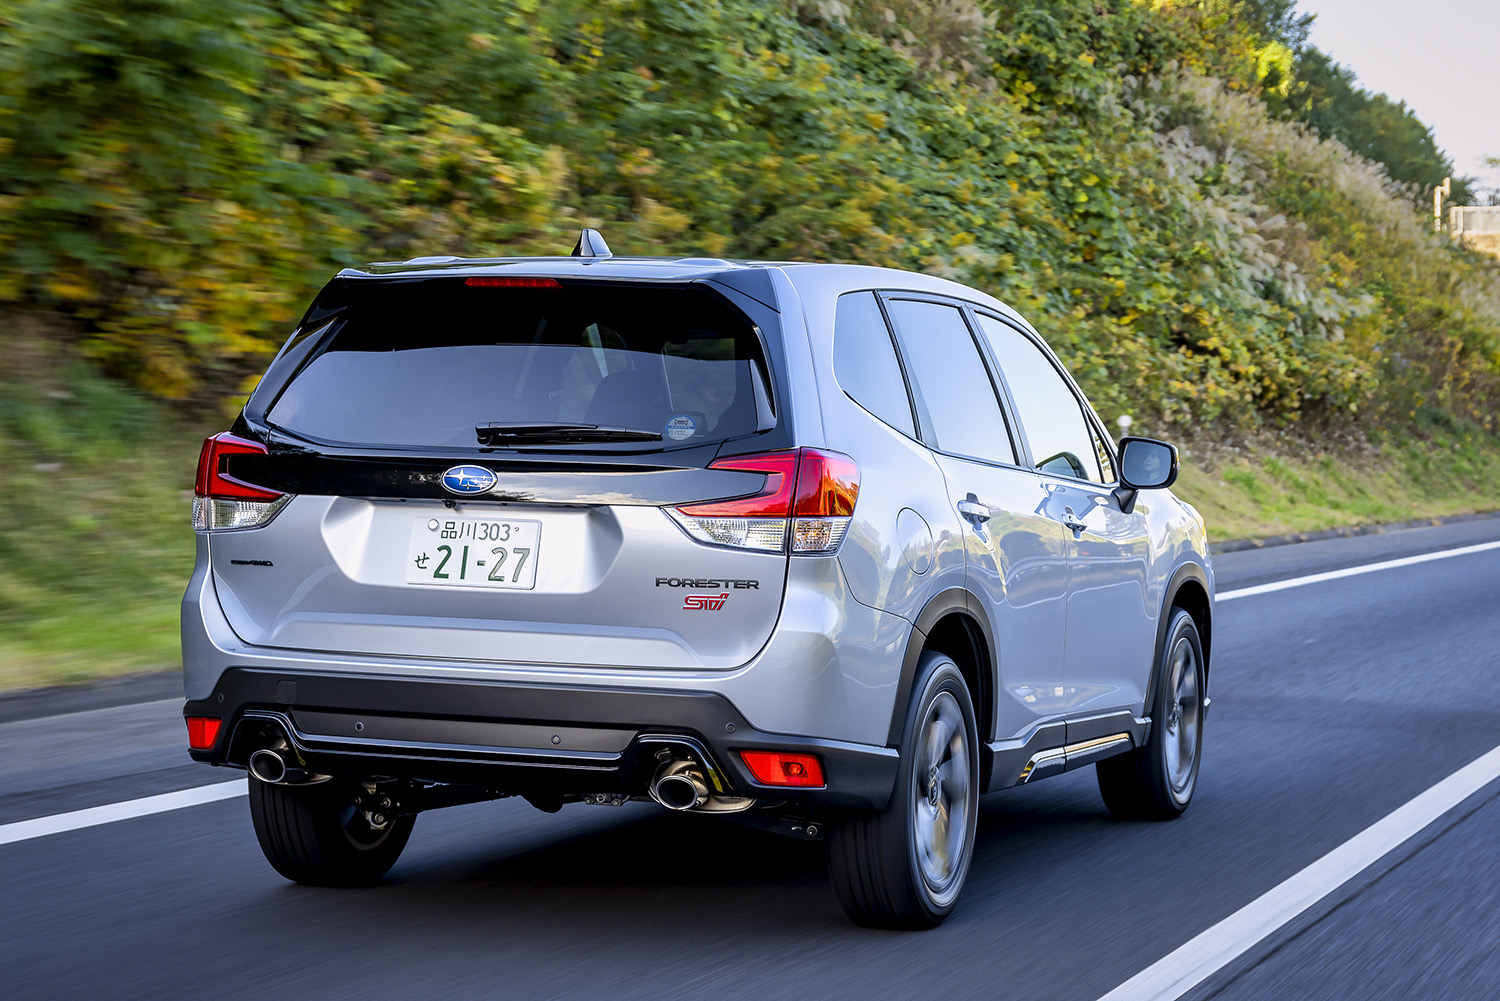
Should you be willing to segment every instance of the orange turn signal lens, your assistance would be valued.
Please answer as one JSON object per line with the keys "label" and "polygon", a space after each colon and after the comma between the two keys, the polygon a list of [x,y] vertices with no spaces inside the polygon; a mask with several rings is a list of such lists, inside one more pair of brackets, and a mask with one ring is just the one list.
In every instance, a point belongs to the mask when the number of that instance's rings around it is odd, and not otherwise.
{"label": "orange turn signal lens", "polygon": [[210,750],[214,745],[222,725],[222,719],[209,717],[186,717],[186,722],[188,729],[190,748],[194,750]]}
{"label": "orange turn signal lens", "polygon": [[746,750],[738,752],[757,782],[765,785],[799,787],[823,787],[825,783],[820,761],[813,755],[783,752],[751,751]]}

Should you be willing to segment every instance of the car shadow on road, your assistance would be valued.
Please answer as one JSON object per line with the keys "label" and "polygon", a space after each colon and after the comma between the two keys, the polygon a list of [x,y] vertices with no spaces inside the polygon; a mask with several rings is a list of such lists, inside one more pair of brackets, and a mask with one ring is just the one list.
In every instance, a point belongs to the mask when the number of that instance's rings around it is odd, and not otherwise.
{"label": "car shadow on road", "polygon": [[[773,920],[779,934],[792,927],[854,928],[844,916],[826,876],[823,843],[786,838],[720,818],[673,814],[643,805],[618,812],[572,806],[555,818],[490,804],[498,818],[513,821],[488,833],[473,822],[484,817],[483,807],[472,807],[463,824],[435,831],[437,844],[423,845],[423,822],[419,822],[408,856],[393,870],[385,885],[373,891],[325,891],[291,887],[266,899],[275,909],[329,908],[331,912],[356,903],[363,920],[385,918],[376,924],[439,937],[447,934],[471,935],[477,923],[515,937],[517,923],[543,941],[548,929],[603,932],[664,922],[690,938],[721,926],[727,906],[738,916]],[[1058,783],[986,797],[981,804],[975,857],[962,905],[950,925],[992,910],[981,901],[1029,892],[1056,876],[1068,853],[1087,850],[1110,837],[1102,828],[1113,827],[1091,785]]]}

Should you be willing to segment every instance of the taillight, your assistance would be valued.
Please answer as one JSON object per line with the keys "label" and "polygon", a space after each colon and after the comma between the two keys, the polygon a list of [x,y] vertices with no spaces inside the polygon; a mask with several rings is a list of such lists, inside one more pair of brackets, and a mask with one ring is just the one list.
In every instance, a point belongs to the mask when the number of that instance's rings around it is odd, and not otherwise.
{"label": "taillight", "polygon": [[838,453],[810,448],[732,457],[713,462],[709,468],[765,473],[766,479],[761,491],[754,496],[668,508],[668,512],[694,539],[707,544],[769,552],[786,552],[790,527],[790,549],[793,554],[817,555],[835,553],[846,534],[858,494],[859,468],[852,458]]}
{"label": "taillight", "polygon": [[206,439],[200,452],[195,488],[193,511],[193,525],[196,531],[228,530],[261,527],[289,500],[287,495],[234,478],[224,473],[224,460],[227,456],[246,454],[266,455],[268,451],[264,445],[225,432]]}
{"label": "taillight", "polygon": [[190,748],[194,750],[210,750],[216,742],[223,721],[218,718],[205,717],[186,717]]}
{"label": "taillight", "polygon": [[799,787],[821,787],[826,784],[820,762],[816,756],[806,754],[771,751],[751,751],[745,750],[738,753],[757,782],[765,785]]}
{"label": "taillight", "polygon": [[793,553],[822,554],[836,551],[846,534],[857,499],[860,476],[858,465],[849,457],[841,454],[802,448],[796,490],[796,499],[793,514],[791,548]]}

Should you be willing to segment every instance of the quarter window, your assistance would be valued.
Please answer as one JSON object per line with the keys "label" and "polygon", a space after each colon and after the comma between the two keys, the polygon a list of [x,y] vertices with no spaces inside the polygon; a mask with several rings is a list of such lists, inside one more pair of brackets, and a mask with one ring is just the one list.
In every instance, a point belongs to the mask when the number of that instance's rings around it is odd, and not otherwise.
{"label": "quarter window", "polygon": [[887,301],[916,391],[925,441],[942,451],[993,462],[1015,464],[1016,458],[993,384],[962,313],[952,306],[926,301],[892,299]]}
{"label": "quarter window", "polygon": [[853,400],[883,422],[912,438],[916,435],[910,400],[889,330],[873,292],[843,294],[838,300],[835,323],[833,367],[836,381]]}
{"label": "quarter window", "polygon": [[1107,459],[1107,452],[1086,419],[1080,402],[1052,362],[1036,344],[1018,330],[992,317],[979,315],[980,326],[990,344],[1002,371],[1036,467],[1043,472],[1102,483],[1101,455]]}

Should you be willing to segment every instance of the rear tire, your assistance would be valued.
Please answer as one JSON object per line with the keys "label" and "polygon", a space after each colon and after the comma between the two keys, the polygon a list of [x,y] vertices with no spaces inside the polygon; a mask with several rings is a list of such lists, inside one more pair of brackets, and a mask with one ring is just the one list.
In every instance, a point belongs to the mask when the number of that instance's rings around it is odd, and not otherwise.
{"label": "rear tire", "polygon": [[1142,748],[1098,762],[1096,769],[1099,788],[1109,812],[1116,818],[1134,820],[1169,820],[1180,816],[1187,808],[1195,791],[1201,756],[1205,687],[1204,659],[1196,623],[1188,612],[1174,607],[1161,654],[1150,736]]}
{"label": "rear tire", "polygon": [[355,788],[337,779],[312,785],[274,785],[249,777],[249,805],[255,833],[269,864],[285,878],[306,885],[340,887],[365,886],[378,883],[398,859],[412,832],[416,816],[393,816],[382,829],[372,828],[354,802]]}
{"label": "rear tire", "polygon": [[843,908],[856,923],[871,927],[907,929],[929,928],[945,920],[956,904],[972,859],[979,789],[977,729],[971,698],[961,673],[949,657],[931,651],[922,655],[900,747],[900,769],[890,803],[884,810],[851,815],[830,826],[827,848],[830,877]]}

